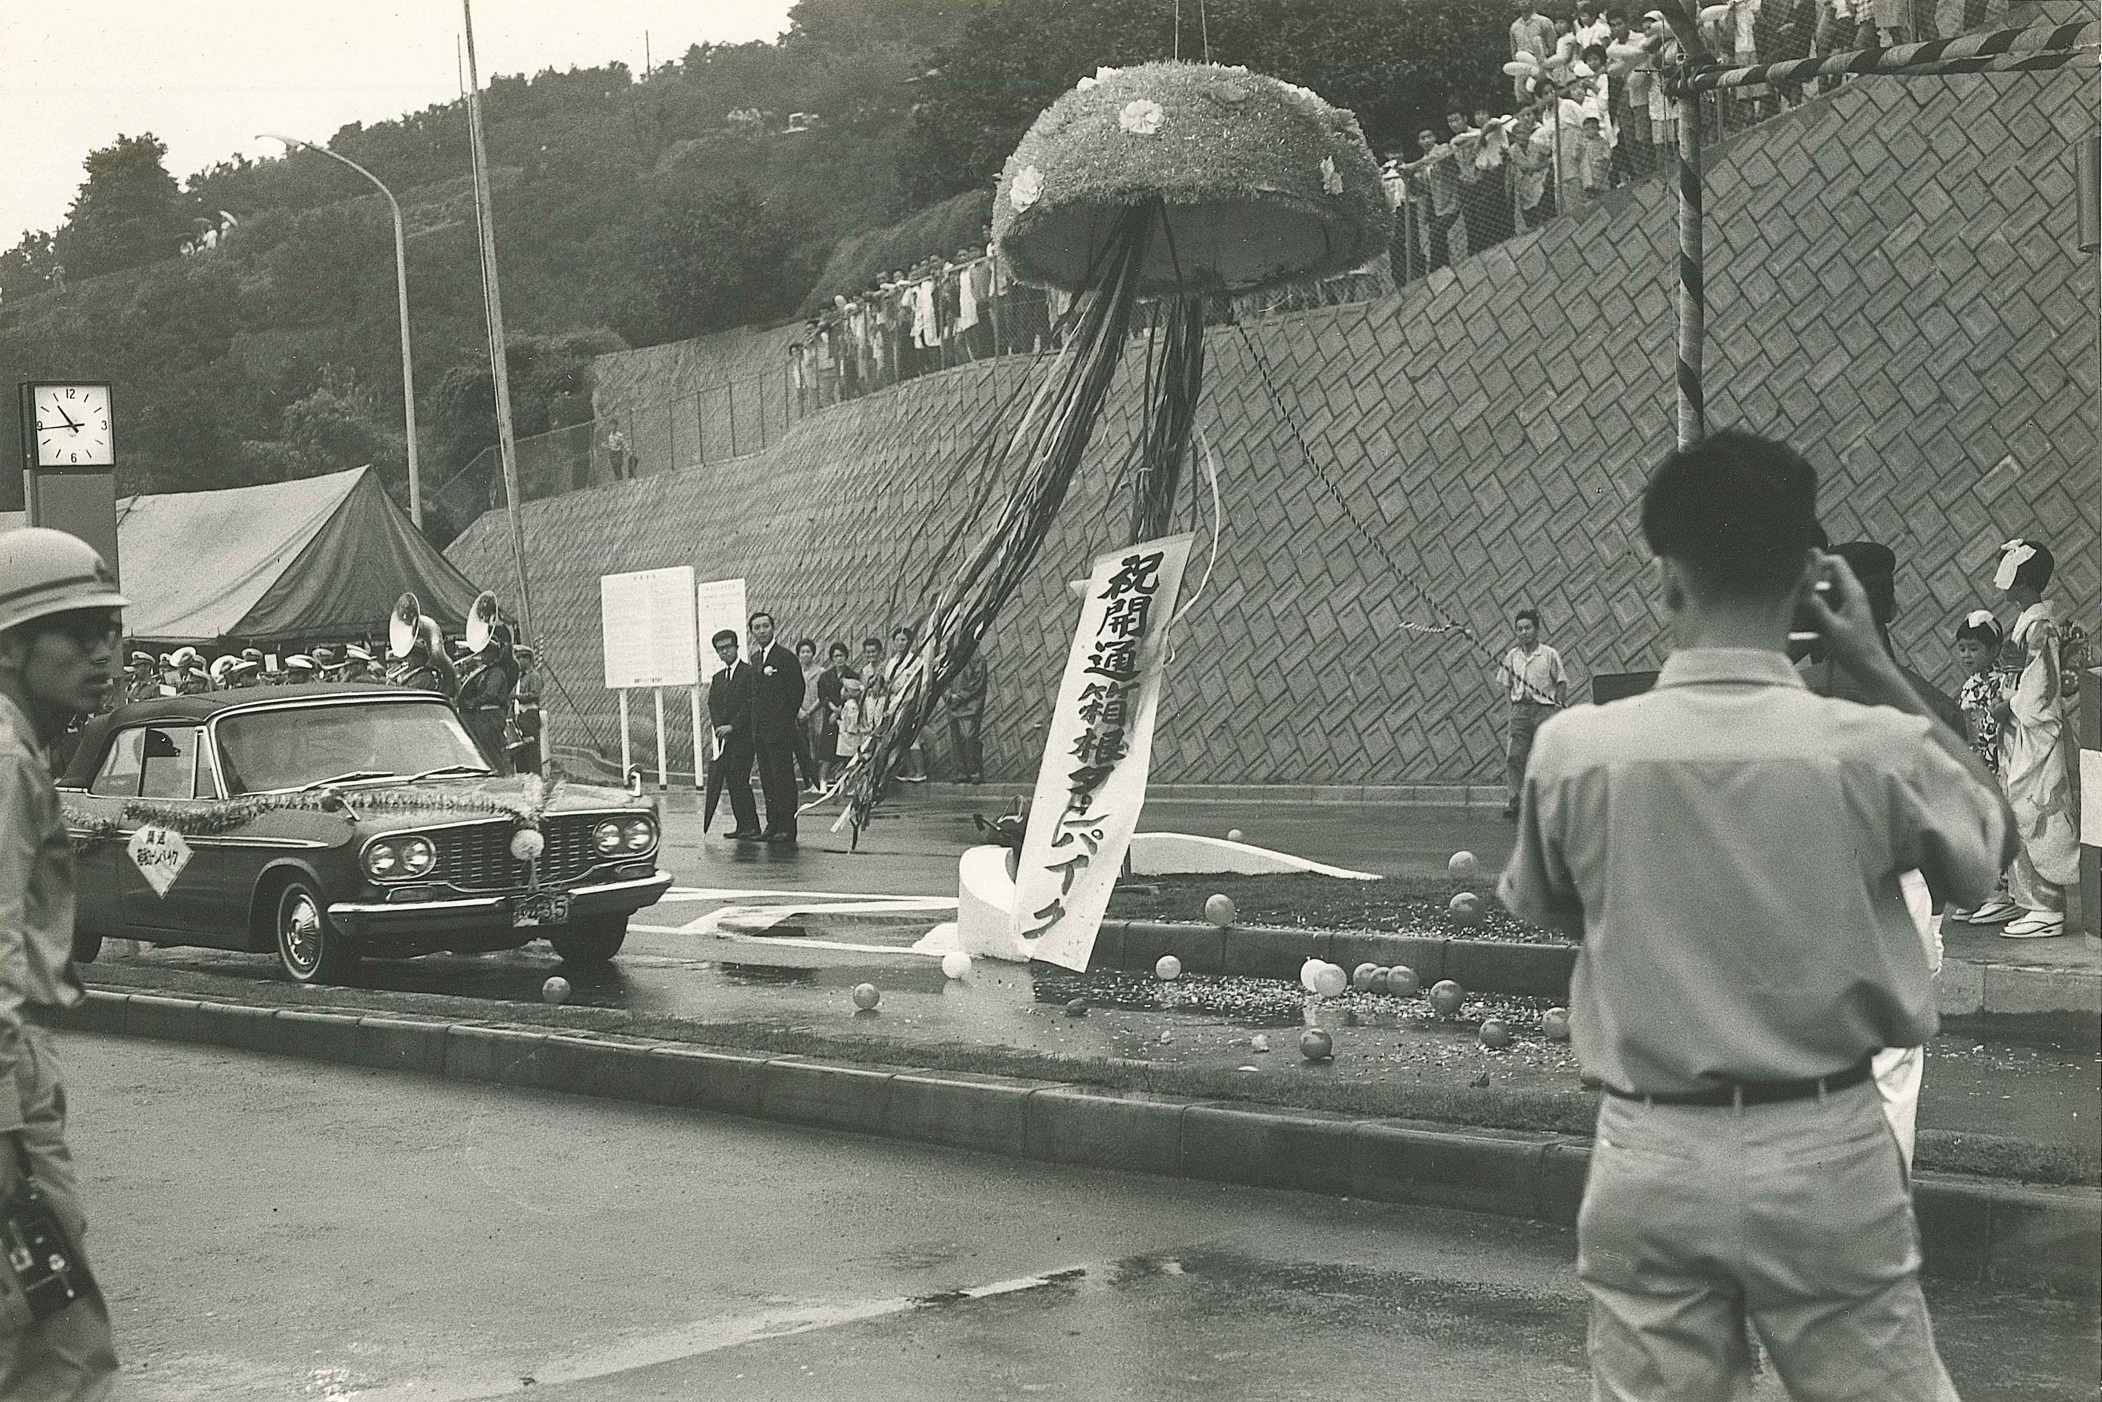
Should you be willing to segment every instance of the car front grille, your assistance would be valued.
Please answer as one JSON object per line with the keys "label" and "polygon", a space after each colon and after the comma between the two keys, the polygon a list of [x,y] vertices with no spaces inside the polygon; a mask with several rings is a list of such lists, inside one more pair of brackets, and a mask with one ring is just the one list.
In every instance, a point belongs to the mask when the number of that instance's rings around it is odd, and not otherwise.
{"label": "car front grille", "polygon": [[[513,858],[508,850],[516,829],[510,822],[498,822],[446,829],[431,834],[438,851],[437,875],[461,890],[493,890],[525,887],[529,879],[528,865]],[[591,830],[606,814],[557,816],[544,819],[540,828],[546,844],[534,874],[541,885],[571,885],[599,862],[615,860],[597,856],[592,848]]]}

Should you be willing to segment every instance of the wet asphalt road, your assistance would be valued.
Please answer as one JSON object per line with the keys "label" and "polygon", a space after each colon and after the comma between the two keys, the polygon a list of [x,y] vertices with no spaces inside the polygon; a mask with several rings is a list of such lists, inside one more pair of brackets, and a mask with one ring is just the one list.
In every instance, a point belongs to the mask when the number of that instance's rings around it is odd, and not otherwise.
{"label": "wet asphalt road", "polygon": [[[189,1047],[63,1033],[92,1259],[111,1299],[130,1397],[146,1402],[277,1402],[308,1397],[427,1402],[527,1394],[567,1402],[727,1399],[1102,1399],[1582,1399],[1583,1317],[1567,1231],[1505,1220],[1038,1165],[737,1120]],[[2102,1328],[2094,1304],[1931,1284],[1938,1333],[1953,1375],[1970,1402],[2094,1398]]]}

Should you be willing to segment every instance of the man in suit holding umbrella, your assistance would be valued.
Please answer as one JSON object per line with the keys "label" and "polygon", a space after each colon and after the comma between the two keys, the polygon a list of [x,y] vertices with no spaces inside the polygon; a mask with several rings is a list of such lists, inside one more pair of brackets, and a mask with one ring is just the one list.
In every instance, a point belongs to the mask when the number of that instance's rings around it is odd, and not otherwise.
{"label": "man in suit holding umbrella", "polygon": [[713,635],[711,642],[724,667],[709,683],[708,708],[718,751],[708,769],[704,801],[703,831],[708,830],[726,784],[736,822],[730,837],[737,840],[755,840],[761,836],[757,810],[751,792],[750,777],[754,756],[753,715],[753,668],[738,659],[738,639],[734,630],[724,629]]}
{"label": "man in suit holding umbrella", "polygon": [[766,828],[761,837],[768,842],[793,843],[797,837],[797,788],[795,751],[805,680],[797,655],[776,643],[773,615],[762,611],[750,615],[753,732],[759,776],[766,807]]}

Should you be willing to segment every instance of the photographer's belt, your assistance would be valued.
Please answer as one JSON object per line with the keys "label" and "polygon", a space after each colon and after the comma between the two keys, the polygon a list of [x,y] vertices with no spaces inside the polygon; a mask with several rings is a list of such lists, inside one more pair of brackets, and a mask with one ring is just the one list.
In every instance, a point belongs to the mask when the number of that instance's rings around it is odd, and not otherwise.
{"label": "photographer's belt", "polygon": [[1819,1097],[1864,1083],[1872,1076],[1872,1056],[1867,1055],[1849,1068],[1823,1077],[1788,1080],[1747,1081],[1727,1083],[1702,1091],[1649,1094],[1627,1092],[1608,1086],[1606,1091],[1612,1096],[1653,1105],[1715,1107],[1736,1107],[1777,1103]]}

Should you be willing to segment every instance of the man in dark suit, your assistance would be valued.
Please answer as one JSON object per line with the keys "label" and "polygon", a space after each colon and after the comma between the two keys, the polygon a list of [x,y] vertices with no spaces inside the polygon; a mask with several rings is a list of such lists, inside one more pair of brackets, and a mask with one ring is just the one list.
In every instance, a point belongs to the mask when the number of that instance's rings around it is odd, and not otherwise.
{"label": "man in dark suit", "polygon": [[755,754],[753,722],[754,668],[738,659],[738,639],[733,630],[725,629],[712,636],[712,645],[725,666],[709,683],[708,709],[719,752],[708,770],[704,813],[710,819],[723,790],[727,786],[735,819],[731,839],[756,840],[762,835],[749,781]]}
{"label": "man in dark suit", "polygon": [[796,806],[798,797],[795,752],[805,681],[797,655],[775,642],[775,625],[772,615],[763,611],[752,614],[749,620],[754,678],[752,697],[753,732],[759,776],[766,807],[766,828],[761,837],[770,842],[794,843],[797,836]]}

